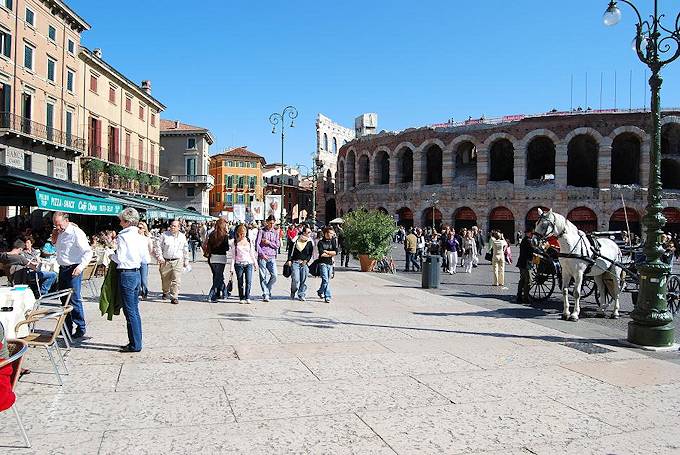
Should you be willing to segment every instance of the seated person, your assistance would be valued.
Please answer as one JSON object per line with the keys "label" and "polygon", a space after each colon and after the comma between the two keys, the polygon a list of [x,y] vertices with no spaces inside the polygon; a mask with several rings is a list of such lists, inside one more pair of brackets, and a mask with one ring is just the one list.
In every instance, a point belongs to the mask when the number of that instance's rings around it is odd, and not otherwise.
{"label": "seated person", "polygon": [[32,261],[22,254],[26,243],[18,238],[13,244],[14,248],[8,252],[0,253],[0,263],[5,269],[8,276],[14,284],[29,284],[37,279],[40,285],[40,294],[47,294],[57,279],[57,272],[41,271],[36,270],[38,265],[37,260]]}
{"label": "seated person", "polygon": [[[16,398],[14,393],[12,390],[11,380],[13,371],[11,364],[0,369],[0,412],[10,408],[14,403]],[[0,322],[0,362],[10,357],[7,347],[3,325]]]}
{"label": "seated person", "polygon": [[21,238],[25,244],[24,250],[23,248],[22,255],[28,259],[32,261],[37,261],[41,255],[41,251],[33,247],[35,243],[32,236],[25,236]]}
{"label": "seated person", "polygon": [[47,258],[52,258],[56,256],[56,248],[52,243],[50,239],[48,239],[43,246],[41,252],[42,257]]}

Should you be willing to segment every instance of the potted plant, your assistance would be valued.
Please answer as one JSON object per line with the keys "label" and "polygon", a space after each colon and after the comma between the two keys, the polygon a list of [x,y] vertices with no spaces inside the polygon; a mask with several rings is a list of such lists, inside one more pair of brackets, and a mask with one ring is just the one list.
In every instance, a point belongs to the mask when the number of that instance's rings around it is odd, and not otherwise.
{"label": "potted plant", "polygon": [[382,258],[390,252],[392,247],[392,240],[396,227],[394,219],[389,215],[377,210],[370,210],[360,209],[344,216],[343,231],[351,252],[359,258],[362,272],[371,271],[377,260]]}

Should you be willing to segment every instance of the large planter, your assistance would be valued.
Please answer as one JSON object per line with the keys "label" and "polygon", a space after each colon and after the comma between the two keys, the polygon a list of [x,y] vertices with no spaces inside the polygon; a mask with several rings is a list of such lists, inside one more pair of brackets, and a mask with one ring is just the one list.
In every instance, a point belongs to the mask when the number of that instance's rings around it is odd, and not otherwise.
{"label": "large planter", "polygon": [[359,254],[358,256],[360,264],[360,268],[361,272],[368,272],[372,271],[375,265],[376,261],[376,259],[369,258],[369,256],[365,254]]}

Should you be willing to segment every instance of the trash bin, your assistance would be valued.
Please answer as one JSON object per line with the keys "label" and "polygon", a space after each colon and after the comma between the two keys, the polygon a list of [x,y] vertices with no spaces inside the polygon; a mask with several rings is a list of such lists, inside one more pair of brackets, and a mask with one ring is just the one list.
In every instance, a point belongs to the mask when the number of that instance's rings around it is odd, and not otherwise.
{"label": "trash bin", "polygon": [[438,288],[440,283],[441,260],[443,259],[438,255],[427,255],[422,262],[422,288]]}

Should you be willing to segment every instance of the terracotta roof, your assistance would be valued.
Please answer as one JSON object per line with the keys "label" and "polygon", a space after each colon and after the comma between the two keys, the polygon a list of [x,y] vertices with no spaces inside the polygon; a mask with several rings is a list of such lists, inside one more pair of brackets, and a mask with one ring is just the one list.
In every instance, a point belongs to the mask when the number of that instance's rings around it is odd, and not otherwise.
{"label": "terracotta roof", "polygon": [[204,131],[202,132],[209,131],[205,128],[201,127],[182,123],[178,121],[174,120],[161,119],[160,124],[160,130],[163,131]]}
{"label": "terracotta roof", "polygon": [[267,161],[262,156],[248,150],[247,151],[247,146],[243,146],[234,148],[213,156],[210,158],[225,157],[235,157],[252,158],[256,158],[260,160],[264,165]]}

